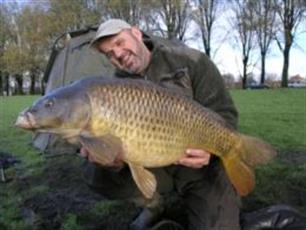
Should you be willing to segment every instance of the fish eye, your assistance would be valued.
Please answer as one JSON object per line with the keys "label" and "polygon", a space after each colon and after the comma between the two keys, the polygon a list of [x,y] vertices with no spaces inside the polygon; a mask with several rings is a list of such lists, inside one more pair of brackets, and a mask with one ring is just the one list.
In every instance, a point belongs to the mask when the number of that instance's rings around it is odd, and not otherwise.
{"label": "fish eye", "polygon": [[51,99],[49,99],[45,101],[44,106],[45,108],[49,108],[53,107],[54,103],[55,102]]}

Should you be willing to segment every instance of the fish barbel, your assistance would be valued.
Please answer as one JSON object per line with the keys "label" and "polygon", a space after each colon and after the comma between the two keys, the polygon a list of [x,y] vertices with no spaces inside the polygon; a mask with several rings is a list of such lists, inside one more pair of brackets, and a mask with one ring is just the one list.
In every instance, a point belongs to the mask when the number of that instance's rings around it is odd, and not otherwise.
{"label": "fish barbel", "polygon": [[117,155],[121,154],[123,161],[127,163],[131,170],[132,176],[138,187],[146,198],[152,198],[157,184],[155,177],[147,168],[168,166],[183,158],[186,148],[202,149],[219,157],[232,184],[240,195],[246,195],[254,189],[255,179],[253,169],[255,165],[266,162],[276,155],[275,150],[267,143],[257,138],[244,135],[230,128],[219,115],[194,101],[157,85],[143,80],[106,78],[100,77],[81,80],[71,85],[60,88],[41,98],[29,108],[21,112],[16,122],[16,126],[33,131],[54,133],[59,135],[71,142],[79,142],[96,158],[101,165],[106,165],[111,163],[116,159]]}

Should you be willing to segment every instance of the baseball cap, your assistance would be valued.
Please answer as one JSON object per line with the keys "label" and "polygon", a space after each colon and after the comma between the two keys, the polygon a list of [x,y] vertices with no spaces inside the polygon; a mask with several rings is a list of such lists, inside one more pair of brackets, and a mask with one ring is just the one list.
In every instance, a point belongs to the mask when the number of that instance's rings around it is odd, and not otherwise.
{"label": "baseball cap", "polygon": [[132,26],[126,22],[120,19],[111,19],[106,21],[101,24],[100,25],[95,35],[90,44],[91,47],[96,48],[96,45],[97,41],[103,37],[114,35],[119,33],[123,30],[126,29],[130,29]]}

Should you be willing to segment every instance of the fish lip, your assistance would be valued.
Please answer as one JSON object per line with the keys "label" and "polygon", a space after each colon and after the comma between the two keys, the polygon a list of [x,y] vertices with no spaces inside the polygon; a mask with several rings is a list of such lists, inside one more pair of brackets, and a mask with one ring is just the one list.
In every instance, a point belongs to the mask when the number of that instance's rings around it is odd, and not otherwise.
{"label": "fish lip", "polygon": [[29,130],[34,130],[35,128],[35,120],[33,115],[29,112],[22,112],[17,118],[17,119],[14,125],[16,127]]}

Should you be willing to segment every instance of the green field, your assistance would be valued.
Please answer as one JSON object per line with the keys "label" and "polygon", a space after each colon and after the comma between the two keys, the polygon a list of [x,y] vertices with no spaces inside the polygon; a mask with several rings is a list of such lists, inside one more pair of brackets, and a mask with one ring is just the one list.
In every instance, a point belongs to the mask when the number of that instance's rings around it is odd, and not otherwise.
{"label": "green field", "polygon": [[297,207],[306,214],[306,89],[278,89],[276,90],[235,90],[231,92],[232,96],[240,114],[240,121],[239,130],[244,133],[262,138],[272,144],[278,151],[278,155],[274,161],[265,166],[258,167],[257,174],[257,185],[253,193],[244,200],[244,208],[249,209],[280,203],[287,204]]}
{"label": "green field", "polygon": [[278,148],[284,150],[306,150],[306,89],[279,89],[277,90],[247,90],[249,91],[240,90],[232,91],[232,95],[236,105],[240,113],[240,131],[252,135],[258,136],[265,139]]}
{"label": "green field", "polygon": [[[244,133],[262,138],[269,142],[278,150],[279,154],[270,164],[257,168],[257,186],[254,192],[243,200],[243,210],[252,210],[274,204],[286,203],[306,213],[306,89],[278,89],[276,90],[235,90],[231,92],[240,114],[239,130]],[[16,167],[6,170],[7,176],[13,180],[8,183],[0,183],[0,229],[33,229],[31,221],[22,214],[26,203],[34,197],[45,197],[59,188],[50,184],[42,175],[46,175],[45,165],[47,160],[30,146],[31,133],[16,129],[13,125],[18,113],[33,102],[39,96],[13,96],[11,97],[0,97],[0,152],[7,152],[12,154],[23,162]],[[63,222],[57,225],[61,229],[78,229],[76,222],[83,224],[89,220],[68,209],[67,213],[57,216]],[[48,166],[54,170],[52,175],[56,177],[56,173],[64,169],[67,162],[72,165],[71,160],[63,159],[61,164],[58,160],[53,162],[48,160]],[[104,213],[109,214],[109,202],[106,207],[101,201],[95,208],[100,216]],[[75,181],[74,177],[64,178],[56,178],[58,184],[62,180],[64,185],[73,189],[74,184],[68,181]],[[78,159],[74,162],[76,170],[80,163]],[[49,165],[57,163],[56,170]],[[116,202],[113,206],[119,206]]]}

